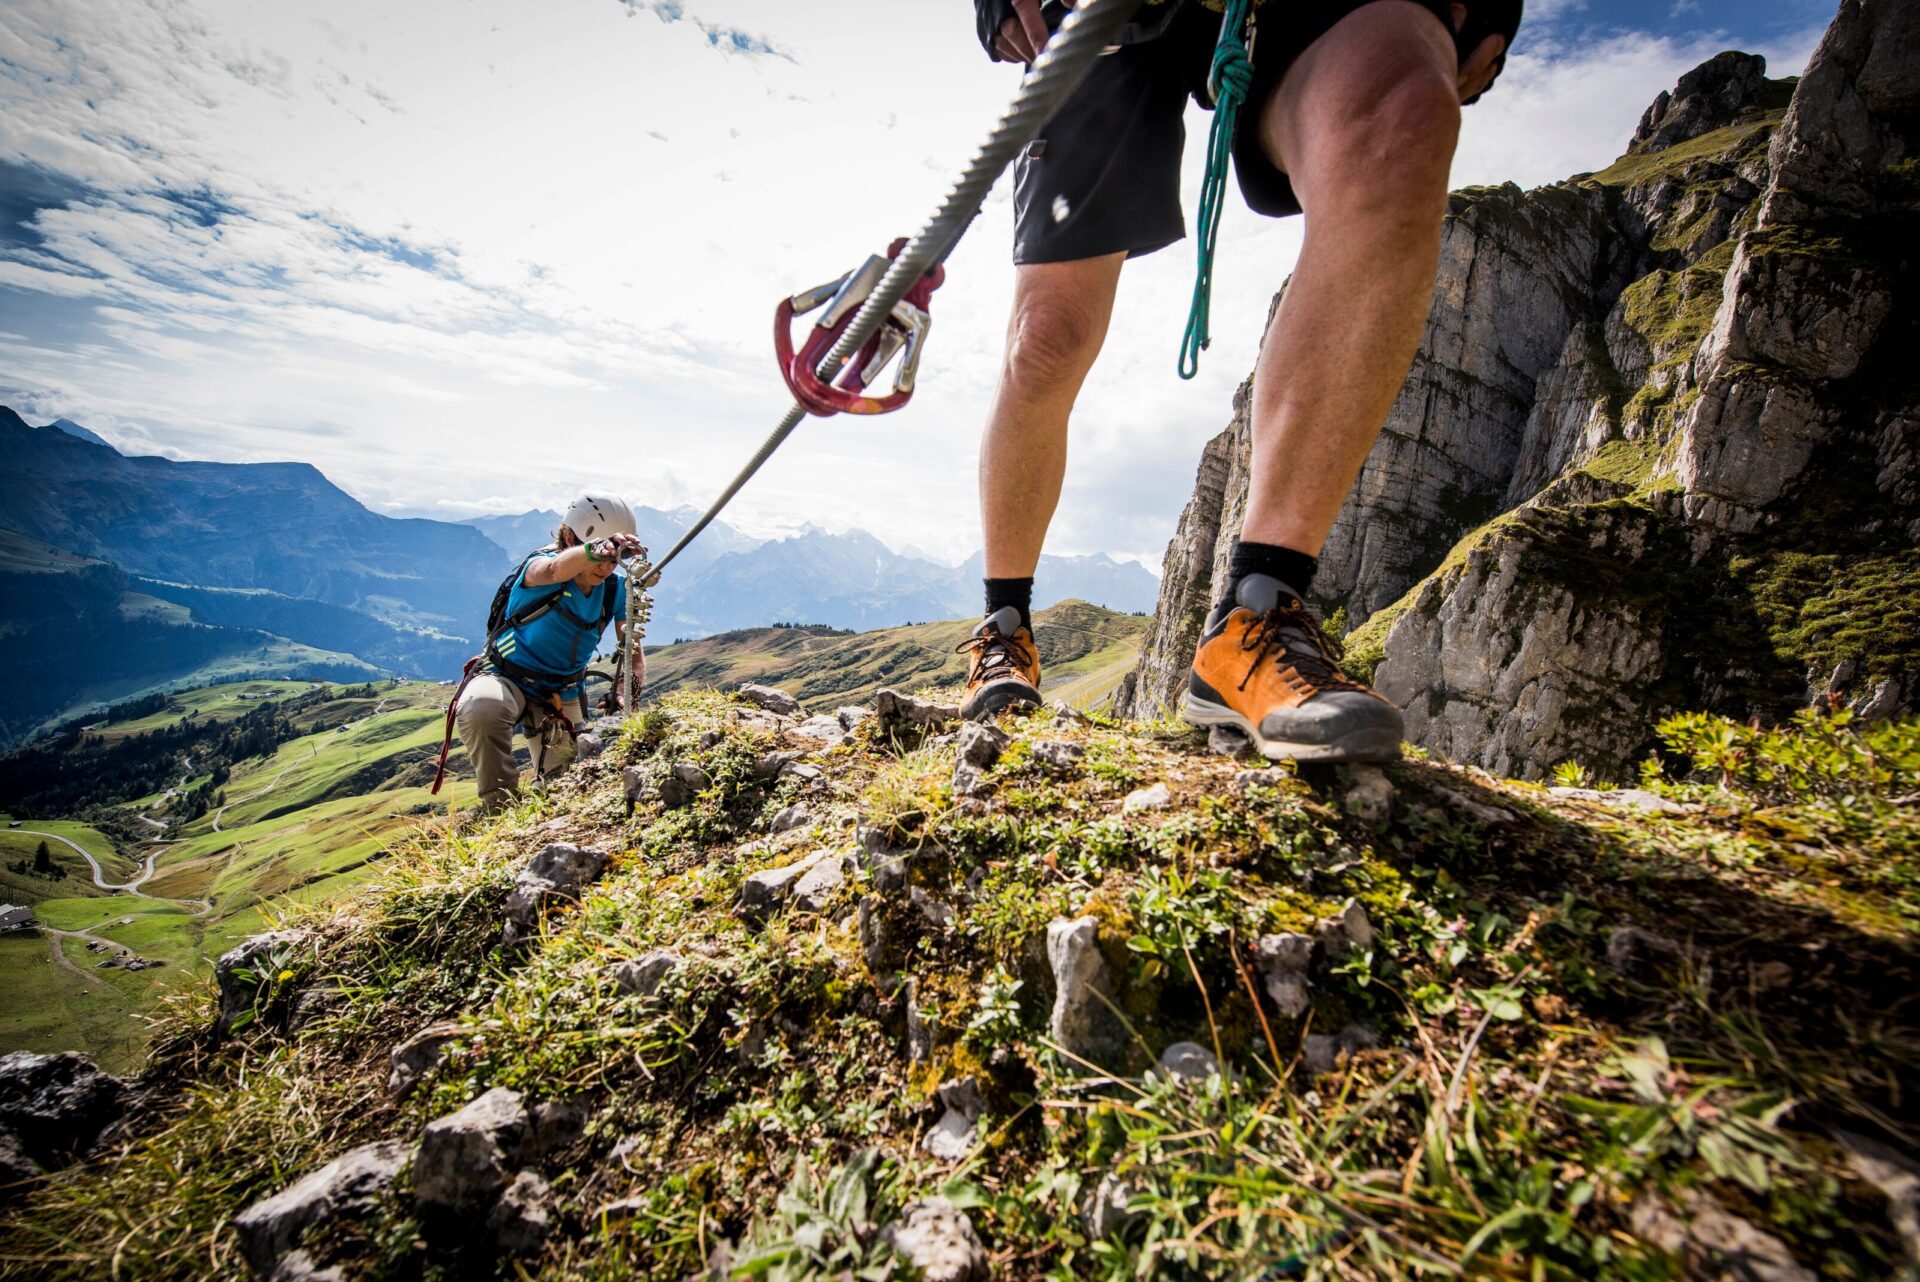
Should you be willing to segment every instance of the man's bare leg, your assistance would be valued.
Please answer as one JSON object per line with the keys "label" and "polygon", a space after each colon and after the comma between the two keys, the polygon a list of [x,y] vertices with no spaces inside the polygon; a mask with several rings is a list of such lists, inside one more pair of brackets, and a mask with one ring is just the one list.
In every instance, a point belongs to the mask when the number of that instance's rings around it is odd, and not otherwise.
{"label": "man's bare leg", "polygon": [[1287,173],[1305,212],[1305,239],[1284,301],[1263,345],[1256,369],[1252,411],[1253,457],[1244,539],[1317,555],[1410,368],[1430,306],[1459,114],[1453,39],[1432,14],[1408,0],[1378,0],[1348,15],[1294,63],[1258,120],[1268,154]]}
{"label": "man's bare leg", "polygon": [[1104,341],[1125,254],[1118,253],[1095,258],[1019,266],[1000,379],[980,449],[979,480],[987,577],[999,579],[1032,577],[1061,491],[1066,461],[1068,419],[1081,386]]}
{"label": "man's bare leg", "polygon": [[968,643],[971,655],[962,715],[983,718],[1008,707],[1041,703],[1039,661],[1029,622],[1032,578],[1061,490],[1066,460],[1068,422],[1078,392],[1103,343],[1125,254],[1117,253],[1094,258],[1019,267],[1000,380],[982,444],[979,469],[988,615]]}
{"label": "man's bare leg", "polygon": [[1238,728],[1269,758],[1309,761],[1382,761],[1398,755],[1404,725],[1396,708],[1340,672],[1312,616],[1287,593],[1305,593],[1316,557],[1406,375],[1430,305],[1451,156],[1458,129],[1459,75],[1452,38],[1431,13],[1408,0],[1376,0],[1344,18],[1294,63],[1257,120],[1268,155],[1288,174],[1306,215],[1306,239],[1288,291],[1264,344],[1255,373],[1249,512],[1229,568],[1228,598],[1211,615],[1196,652],[1182,711],[1191,723]]}

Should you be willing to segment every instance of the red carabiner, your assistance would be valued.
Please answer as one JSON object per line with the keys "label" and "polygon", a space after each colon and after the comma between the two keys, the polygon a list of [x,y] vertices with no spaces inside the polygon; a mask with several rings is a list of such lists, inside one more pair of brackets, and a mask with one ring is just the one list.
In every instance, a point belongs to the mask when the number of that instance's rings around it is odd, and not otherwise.
{"label": "red carabiner", "polygon": [[[859,268],[829,283],[781,301],[776,308],[774,339],[781,372],[796,402],[812,415],[829,416],[838,413],[881,414],[903,407],[912,395],[919,360],[931,322],[928,310],[931,293],[944,282],[944,266],[936,265],[912,285],[879,329],[835,372],[822,379],[819,368],[888,268],[909,242],[904,237],[893,241],[885,256],[873,255]],[[826,310],[796,352],[791,332],[793,318],[824,306]],[[865,391],[897,354],[900,360],[890,391],[868,396]]]}

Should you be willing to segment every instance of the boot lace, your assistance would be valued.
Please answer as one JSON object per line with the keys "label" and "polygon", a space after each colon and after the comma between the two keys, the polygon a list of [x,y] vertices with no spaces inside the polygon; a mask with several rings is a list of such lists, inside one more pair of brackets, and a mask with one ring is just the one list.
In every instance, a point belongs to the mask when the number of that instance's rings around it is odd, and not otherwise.
{"label": "boot lace", "polygon": [[971,635],[954,649],[954,653],[970,652],[971,658],[969,684],[977,684],[1009,675],[1024,679],[1013,640],[995,630],[989,629]]}
{"label": "boot lace", "polygon": [[1292,683],[1317,693],[1336,690],[1367,691],[1364,686],[1347,677],[1338,665],[1345,653],[1339,642],[1326,634],[1309,610],[1298,602],[1269,609],[1242,635],[1241,648],[1254,656],[1238,687],[1241,692],[1269,657]]}

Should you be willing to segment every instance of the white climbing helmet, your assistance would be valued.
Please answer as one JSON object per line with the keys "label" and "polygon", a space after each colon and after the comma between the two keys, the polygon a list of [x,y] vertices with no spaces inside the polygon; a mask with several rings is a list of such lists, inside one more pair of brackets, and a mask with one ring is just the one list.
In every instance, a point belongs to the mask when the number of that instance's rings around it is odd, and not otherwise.
{"label": "white climbing helmet", "polygon": [[573,501],[564,513],[563,522],[582,542],[596,541],[616,534],[635,535],[637,531],[632,508],[623,500],[612,495],[588,493]]}

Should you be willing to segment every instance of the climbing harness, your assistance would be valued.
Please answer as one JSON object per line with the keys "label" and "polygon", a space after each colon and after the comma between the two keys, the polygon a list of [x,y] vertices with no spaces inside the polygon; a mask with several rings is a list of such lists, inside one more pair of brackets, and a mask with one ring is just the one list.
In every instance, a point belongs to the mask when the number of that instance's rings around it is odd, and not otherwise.
{"label": "climbing harness", "polygon": [[1198,219],[1196,280],[1179,358],[1180,378],[1191,379],[1198,373],[1199,353],[1210,346],[1210,300],[1215,252],[1237,119],[1252,83],[1255,28],[1249,0],[1226,0],[1220,34],[1213,55],[1207,87],[1216,107],[1210,130]]}
{"label": "climbing harness", "polygon": [[[867,415],[887,413],[903,407],[912,396],[919,362],[932,319],[927,309],[931,294],[945,281],[944,265],[936,264],[911,285],[899,302],[893,305],[879,329],[825,380],[820,372],[830,352],[908,242],[901,237],[892,243],[885,256],[871,255],[862,266],[830,282],[781,301],[776,308],[774,339],[780,370],[797,403],[813,415],[826,417],[839,412]],[[825,311],[796,353],[791,334],[792,320],[824,306]],[[878,396],[862,395],[897,354],[899,361],[891,391]]]}
{"label": "climbing harness", "polygon": [[[808,414],[875,413],[899,407],[911,393],[918,358],[924,342],[926,297],[940,284],[942,263],[978,211],[994,182],[1079,84],[1104,48],[1112,43],[1143,0],[1085,0],[1069,14],[1024,77],[1017,94],[932,217],[915,236],[887,254],[882,271],[874,260],[828,285],[785,300],[777,310],[776,346],[783,349],[782,371],[796,402],[711,506],[636,583],[641,590],[653,586],[667,565],[706,528]],[[788,357],[790,319],[826,302],[832,317],[837,299],[850,308],[867,272],[879,271],[879,280],[864,292],[850,320],[817,323],[807,343]],[[891,391],[875,398],[860,395],[898,351],[903,358]],[[920,318],[894,311],[904,300],[920,311]],[[883,408],[855,408],[846,401],[868,401]],[[795,375],[793,365],[804,358],[810,364]],[[806,354],[827,347],[816,361]],[[638,633],[629,633],[629,645],[638,643]],[[885,326],[892,334],[875,341]]]}
{"label": "climbing harness", "polygon": [[[498,641],[506,633],[557,608],[563,615],[579,623],[579,618],[559,604],[565,585],[524,604],[518,611],[506,612],[511,590],[533,558],[554,549],[550,547],[528,555],[502,583],[490,606],[487,632],[480,654],[468,659],[446,707],[443,738],[429,795],[436,795],[443,785],[452,741],[455,733],[458,702],[473,679],[490,668],[522,688],[531,702],[534,697],[527,685],[543,685],[553,680],[550,674],[540,673],[516,663],[500,651]],[[627,563],[626,637],[634,637],[635,620],[642,626],[650,613],[650,600],[642,590],[636,599],[636,572],[643,576],[651,571],[643,551],[623,554],[615,560]],[[619,605],[609,598],[598,621],[596,635],[604,631]],[[558,693],[552,694],[555,710],[571,735],[577,738],[579,731],[558,707]],[[632,709],[632,685],[629,671],[623,708]],[[547,744],[544,728],[541,743],[541,764]]]}

